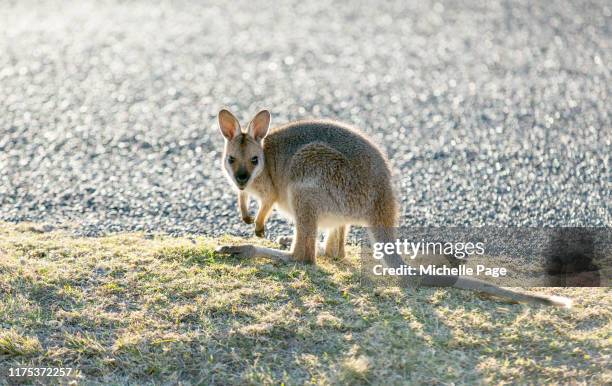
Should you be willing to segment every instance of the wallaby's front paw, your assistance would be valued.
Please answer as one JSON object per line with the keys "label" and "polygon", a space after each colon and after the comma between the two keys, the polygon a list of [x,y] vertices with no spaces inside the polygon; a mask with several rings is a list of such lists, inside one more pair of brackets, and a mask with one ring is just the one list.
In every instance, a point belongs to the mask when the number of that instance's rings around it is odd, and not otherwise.
{"label": "wallaby's front paw", "polygon": [[253,217],[249,215],[244,215],[246,216],[242,216],[242,220],[247,224],[252,224],[254,222],[254,218]]}
{"label": "wallaby's front paw", "polygon": [[265,235],[265,228],[263,227],[260,228],[256,227],[255,230],[255,235],[258,237],[263,238]]}
{"label": "wallaby's front paw", "polygon": [[237,257],[246,258],[253,257],[255,249],[253,245],[240,245],[236,246],[222,246],[216,249],[216,252],[220,254],[226,254],[231,255]]}

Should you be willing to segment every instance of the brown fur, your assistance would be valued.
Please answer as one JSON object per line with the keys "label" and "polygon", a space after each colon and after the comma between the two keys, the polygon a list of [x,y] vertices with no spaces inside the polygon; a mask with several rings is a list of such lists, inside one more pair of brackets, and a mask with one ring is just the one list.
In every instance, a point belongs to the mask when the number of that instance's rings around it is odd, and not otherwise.
{"label": "brown fur", "polygon": [[[273,207],[277,207],[296,223],[291,252],[249,245],[221,247],[220,251],[246,257],[263,256],[285,260],[294,260],[306,263],[315,263],[318,250],[316,242],[319,229],[327,233],[326,243],[320,252],[343,258],[346,233],[351,225],[364,225],[370,227],[374,241],[391,242],[395,240],[395,229],[398,225],[399,207],[393,187],[391,170],[383,153],[364,135],[350,126],[332,121],[317,120],[292,122],[268,132],[270,114],[264,109],[249,124],[247,133],[242,133],[236,119],[226,109],[219,113],[220,128],[227,140],[223,154],[226,172],[238,187],[240,212],[245,222],[252,223],[252,218],[248,212],[248,200],[250,194],[259,201],[260,207],[255,220],[255,234],[263,237],[266,220]],[[486,284],[470,278],[444,277],[422,277],[421,284],[432,286],[447,286],[478,291],[522,301],[560,305],[566,305],[566,301],[555,298],[522,294]],[[235,174],[246,169],[250,177],[244,186],[236,184]],[[400,256],[391,256],[385,261],[389,266],[402,264]],[[256,167],[250,161],[258,156],[260,164]],[[231,156],[234,161],[228,168],[226,161]]]}
{"label": "brown fur", "polygon": [[[260,201],[260,210],[256,220],[256,232],[263,236],[264,224],[271,209],[276,205],[296,222],[296,232],[292,252],[293,257],[299,261],[314,263],[317,252],[315,243],[319,229],[327,231],[328,235],[325,251],[340,257],[344,256],[344,241],[349,224],[360,224],[372,226],[396,226],[398,207],[393,191],[390,170],[384,157],[378,148],[362,134],[350,127],[331,121],[304,121],[291,123],[274,130],[261,141],[265,163],[263,171],[253,179],[240,195],[242,218],[250,218],[242,209],[246,209],[246,198],[250,193]],[[226,143],[225,157],[230,155],[236,159],[232,167],[232,172],[243,166],[258,151],[242,144],[245,134],[240,134]]]}

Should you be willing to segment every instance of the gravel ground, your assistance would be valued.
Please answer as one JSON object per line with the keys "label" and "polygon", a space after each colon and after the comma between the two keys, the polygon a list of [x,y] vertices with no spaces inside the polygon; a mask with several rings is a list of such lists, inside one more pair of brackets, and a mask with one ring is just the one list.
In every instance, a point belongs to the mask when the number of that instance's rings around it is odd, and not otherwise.
{"label": "gravel ground", "polygon": [[[310,117],[334,118],[359,126],[385,148],[398,175],[406,225],[489,225],[546,226],[573,225],[610,226],[609,191],[611,113],[608,98],[611,88],[611,4],[605,1],[526,2],[445,1],[434,3],[417,1],[373,2],[285,1],[272,3],[251,0],[234,2],[160,1],[0,2],[0,220],[75,224],[80,233],[93,235],[124,230],[142,230],[171,233],[252,234],[252,227],[240,223],[235,197],[218,165],[223,142],[216,125],[216,111],[226,105],[245,120],[262,106],[271,109],[275,123]],[[270,236],[288,232],[288,224],[274,214],[269,224]]]}

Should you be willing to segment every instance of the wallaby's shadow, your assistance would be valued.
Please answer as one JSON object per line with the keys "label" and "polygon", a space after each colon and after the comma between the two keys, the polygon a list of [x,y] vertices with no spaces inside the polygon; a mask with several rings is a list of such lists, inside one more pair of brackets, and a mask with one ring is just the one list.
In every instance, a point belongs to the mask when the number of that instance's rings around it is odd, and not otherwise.
{"label": "wallaby's shadow", "polygon": [[[587,364],[569,355],[551,355],[550,347],[557,345],[560,337],[543,324],[522,322],[532,317],[566,319],[570,316],[566,311],[544,306],[512,304],[498,298],[483,298],[472,293],[455,289],[373,287],[361,284],[361,272],[355,259],[338,260],[323,257],[319,266],[295,264],[296,276],[312,285],[308,286],[297,285],[288,275],[276,275],[268,269],[263,275],[276,280],[283,285],[284,305],[296,309],[302,317],[285,326],[286,342],[270,341],[271,345],[278,345],[296,357],[310,353],[320,356],[322,348],[328,346],[347,347],[336,354],[335,363],[343,363],[357,356],[364,356],[372,359],[370,374],[396,373],[403,381],[423,382],[413,366],[426,365],[423,353],[434,352],[439,357],[447,357],[450,372],[460,371],[462,366],[469,366],[471,379],[458,374],[456,380],[485,383],[492,370],[486,370],[486,361],[518,360],[522,357],[539,358],[544,365],[557,366],[562,365],[577,371]],[[305,336],[302,330],[304,323],[309,324],[319,332],[316,336]],[[450,361],[457,350],[470,352],[470,356]],[[580,348],[577,340],[568,340],[561,344],[571,349]],[[513,342],[523,342],[520,350],[511,347]],[[382,357],[403,359],[399,360],[376,360]],[[284,262],[273,265],[283,271]],[[313,296],[320,299],[313,305]],[[570,335],[571,331],[565,331],[561,335]]]}

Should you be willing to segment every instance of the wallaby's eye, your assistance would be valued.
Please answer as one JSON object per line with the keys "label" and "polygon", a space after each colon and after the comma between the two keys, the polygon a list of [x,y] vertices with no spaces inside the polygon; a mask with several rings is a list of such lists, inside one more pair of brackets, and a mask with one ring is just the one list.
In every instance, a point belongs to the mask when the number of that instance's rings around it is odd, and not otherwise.
{"label": "wallaby's eye", "polygon": [[253,165],[257,165],[258,163],[258,158],[259,157],[255,156],[251,158],[251,161]]}
{"label": "wallaby's eye", "polygon": [[231,156],[228,156],[228,162],[229,164],[233,164],[235,162],[235,158]]}

